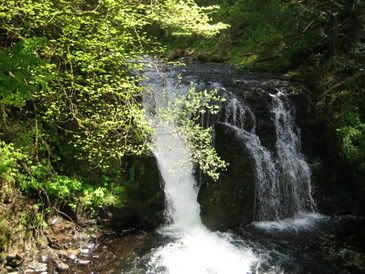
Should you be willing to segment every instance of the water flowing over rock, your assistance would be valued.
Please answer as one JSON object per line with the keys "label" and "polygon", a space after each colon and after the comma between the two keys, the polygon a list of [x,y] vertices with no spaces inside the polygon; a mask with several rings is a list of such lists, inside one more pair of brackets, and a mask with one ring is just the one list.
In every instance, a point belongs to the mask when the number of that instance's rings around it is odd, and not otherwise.
{"label": "water flowing over rock", "polygon": [[255,189],[256,198],[254,212],[256,220],[267,220],[272,218],[279,219],[280,206],[280,202],[278,193],[279,185],[276,168],[271,154],[261,143],[257,135],[234,126],[232,126],[238,136],[245,144],[254,161],[254,164],[256,176],[256,191]]}
{"label": "water flowing over rock", "polygon": [[[151,63],[151,67],[144,70],[146,92],[144,98],[144,108],[149,121],[154,129],[152,136],[152,155],[146,159],[134,159],[129,170],[137,187],[132,192],[139,194],[127,204],[136,212],[132,217],[152,226],[150,220],[157,219],[152,228],[159,224],[161,228],[149,233],[124,230],[123,237],[108,236],[97,249],[97,255],[87,269],[96,273],[112,273],[186,274],[305,273],[362,273],[365,268],[363,227],[364,219],[351,216],[331,217],[316,213],[316,207],[312,195],[311,179],[316,177],[316,167],[308,156],[308,148],[305,144],[310,138],[304,117],[307,110],[306,97],[291,83],[260,75],[242,75],[230,67],[220,66],[195,65],[186,67],[172,67],[162,64]],[[218,182],[211,181],[192,163],[191,152],[176,124],[159,121],[158,110],[174,101],[177,95],[185,95],[191,80],[199,89],[219,89],[226,100],[221,107],[221,111],[215,115],[202,115],[200,121],[203,126],[214,128],[214,144],[219,155],[229,163],[229,167],[222,175]],[[160,214],[162,201],[164,201],[164,220],[160,221]],[[213,230],[226,231],[231,228],[231,232],[218,232]],[[160,193],[160,181],[164,194]],[[302,149],[301,136],[304,140]]]}
{"label": "water flowing over rock", "polygon": [[310,168],[301,152],[301,145],[300,132],[295,124],[294,115],[295,110],[286,96],[284,92],[280,91],[275,95],[271,95],[273,98],[273,105],[272,112],[274,116],[274,120],[277,136],[276,146],[278,158],[278,162],[281,170],[281,181],[284,183],[282,189],[283,192],[282,207],[287,211],[284,217],[291,216],[301,211],[309,210],[314,211],[316,206],[312,196],[311,177],[311,172]]}
{"label": "water flowing over rock", "polygon": [[254,168],[256,179],[254,213],[254,219],[263,221],[270,220],[277,220],[294,216],[302,211],[314,211],[315,206],[311,191],[311,171],[301,152],[301,148],[300,133],[295,124],[294,117],[294,109],[284,92],[281,91],[276,94],[269,93],[266,95],[272,97],[271,107],[269,106],[276,134],[276,144],[275,149],[271,151],[261,143],[260,137],[256,133],[256,118],[254,113],[249,106],[239,100],[233,95],[229,93],[228,102],[223,109],[223,120],[225,125],[232,128],[235,132],[236,136],[244,143],[250,156],[254,163]]}
{"label": "water flowing over rock", "polygon": [[223,173],[218,183],[213,183],[207,176],[202,176],[199,200],[201,204],[203,221],[210,227],[217,229],[232,228],[240,224],[247,224],[253,221],[273,221],[293,217],[303,211],[313,212],[315,208],[311,184],[312,172],[301,151],[301,133],[296,123],[296,111],[295,106],[289,98],[294,95],[298,97],[298,90],[303,88],[292,85],[286,81],[273,78],[259,79],[252,75],[241,75],[236,71],[230,69],[226,73],[223,66],[221,75],[211,75],[193,65],[195,76],[191,73],[191,66],[185,70],[187,76],[199,83],[201,88],[211,89],[218,88],[226,100],[218,117],[205,117],[201,119],[204,126],[215,126],[215,146],[218,152],[229,165],[228,170]]}
{"label": "water flowing over rock", "polygon": [[194,167],[191,158],[191,153],[183,138],[176,129],[174,124],[167,124],[156,119],[153,109],[162,107],[174,98],[174,93],[186,93],[186,86],[179,87],[171,76],[160,71],[157,73],[154,69],[145,71],[145,76],[153,81],[145,83],[151,94],[143,99],[147,115],[151,124],[155,130],[153,134],[153,148],[164,183],[164,189],[167,203],[166,208],[167,225],[161,228],[161,233],[171,239],[168,243],[152,251],[148,256],[148,273],[169,273],[173,274],[186,273],[215,273],[219,274],[228,273],[236,274],[249,272],[257,260],[252,251],[241,244],[234,244],[231,234],[210,232],[201,222],[200,213],[200,206],[197,199],[198,193],[198,185],[193,175]]}
{"label": "water flowing over rock", "polygon": [[[364,268],[363,243],[363,229],[364,219],[350,216],[344,217],[330,217],[314,212],[316,208],[312,195],[311,179],[318,174],[311,158],[307,162],[302,149],[308,157],[308,144],[302,147],[301,136],[306,144],[311,138],[304,118],[307,107],[305,96],[291,83],[261,75],[242,75],[228,66],[208,65],[196,65],[180,68],[152,63],[152,68],[144,70],[146,92],[144,106],[148,119],[155,130],[153,134],[151,164],[145,173],[146,163],[133,164],[137,182],[142,181],[144,186],[149,186],[159,191],[159,182],[163,182],[165,208],[164,223],[156,232],[132,234],[110,245],[102,244],[99,248],[101,257],[93,262],[97,273],[113,269],[115,273],[224,274],[271,273],[362,273]],[[190,150],[176,125],[159,121],[156,112],[174,100],[176,95],[182,95],[186,93],[191,80],[201,89],[218,88],[226,99],[217,115],[201,115],[201,125],[214,128],[214,144],[219,155],[229,163],[229,167],[222,175],[218,182],[213,182],[192,164]],[[151,204],[147,196],[143,196],[146,200],[145,210]],[[225,231],[232,227],[234,232],[217,232],[216,229]],[[156,211],[151,207],[149,211]]]}

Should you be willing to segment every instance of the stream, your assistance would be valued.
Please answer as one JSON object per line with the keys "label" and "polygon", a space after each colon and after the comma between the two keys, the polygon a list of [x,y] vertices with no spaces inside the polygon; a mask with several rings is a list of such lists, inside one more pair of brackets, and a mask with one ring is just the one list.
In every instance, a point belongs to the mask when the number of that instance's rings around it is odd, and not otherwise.
{"label": "stream", "polygon": [[[359,250],[350,250],[345,243],[348,239],[343,236],[349,225],[360,233],[365,220],[349,216],[331,217],[319,214],[315,200],[315,189],[312,184],[312,172],[311,167],[302,151],[301,129],[296,124],[295,108],[290,99],[291,90],[287,82],[268,77],[244,77],[227,66],[203,64],[176,68],[156,63],[150,67],[144,70],[146,93],[143,104],[149,121],[155,130],[153,134],[153,151],[162,177],[165,197],[165,223],[154,232],[149,233],[137,232],[127,233],[123,236],[110,235],[104,237],[96,251],[92,264],[79,272],[108,273],[227,274],[262,273],[353,273],[357,271],[346,258],[354,257],[363,262],[364,258],[360,254]],[[191,151],[177,131],[176,125],[163,123],[156,118],[156,110],[166,106],[177,97],[188,93],[190,82],[202,89],[219,89],[226,99],[219,114],[213,117],[202,117],[202,124],[209,126],[218,125],[241,145],[249,160],[252,171],[253,181],[252,199],[247,201],[249,213],[242,213],[241,225],[234,229],[225,229],[217,231],[206,225],[204,217],[211,213],[200,205],[201,186],[210,187],[197,174],[191,158]],[[263,95],[262,105],[251,103]],[[237,90],[230,90],[229,85],[235,85]],[[262,119],[266,115],[267,124],[263,124]],[[258,112],[265,106],[264,115]],[[269,133],[264,136],[262,132],[270,129]],[[246,91],[244,86],[251,86]],[[237,151],[238,156],[244,152]],[[244,177],[241,184],[245,184]]]}

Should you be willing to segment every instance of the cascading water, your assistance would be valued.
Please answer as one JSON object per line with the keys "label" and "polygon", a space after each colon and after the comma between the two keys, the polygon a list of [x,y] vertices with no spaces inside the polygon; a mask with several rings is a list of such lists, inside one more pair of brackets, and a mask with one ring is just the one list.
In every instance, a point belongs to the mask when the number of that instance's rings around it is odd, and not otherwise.
{"label": "cascading water", "polygon": [[173,125],[168,124],[158,120],[155,116],[157,110],[166,106],[175,99],[176,95],[182,95],[186,93],[188,87],[176,84],[173,76],[162,72],[158,72],[157,67],[149,71],[145,70],[145,76],[150,80],[146,83],[148,87],[148,93],[144,100],[144,107],[149,120],[155,131],[153,137],[154,153],[158,163],[159,169],[164,180],[164,189],[167,202],[166,211],[166,217],[171,223],[172,229],[184,230],[188,227],[193,227],[201,224],[199,213],[200,209],[197,200],[197,190],[195,185],[190,182],[194,182],[192,161],[190,156],[190,152],[186,147],[183,140],[176,131]]}
{"label": "cascading water", "polygon": [[271,95],[273,99],[273,105],[272,112],[274,116],[273,118],[275,126],[277,138],[276,146],[278,157],[278,162],[280,166],[282,175],[281,177],[282,185],[283,209],[288,211],[287,215],[292,215],[301,211],[309,210],[314,211],[315,209],[315,205],[311,192],[311,172],[310,168],[305,160],[303,155],[300,151],[301,147],[300,133],[298,128],[296,127],[294,119],[294,110],[292,109],[284,92],[280,91],[276,95]]}
{"label": "cascading water", "polygon": [[[279,218],[280,202],[277,194],[278,192],[278,177],[275,163],[271,154],[261,143],[259,138],[255,133],[256,119],[251,109],[242,103],[235,97],[231,97],[228,102],[227,106],[224,109],[224,123],[234,129],[238,137],[244,142],[254,161],[256,177],[256,202],[255,215],[256,220],[264,220],[277,219]],[[246,130],[246,123],[244,122],[250,119],[251,129]],[[247,113],[250,115],[247,117]]]}
{"label": "cascading water", "polygon": [[[154,68],[145,70],[144,75],[147,79],[144,85],[148,91],[144,98],[144,105],[148,119],[155,130],[153,134],[153,149],[164,183],[164,189],[166,200],[166,214],[167,224],[159,230],[161,234],[169,238],[168,243],[152,250],[147,256],[147,273],[165,273],[176,274],[183,273],[202,274],[206,273],[229,274],[238,274],[250,272],[259,265],[259,259],[244,242],[232,234],[211,232],[203,225],[200,216],[200,208],[197,198],[199,189],[193,174],[194,169],[189,148],[178,131],[176,125],[160,121],[156,114],[158,110],[173,102],[177,95],[187,94],[188,86],[177,82],[173,72],[168,73],[158,69],[156,63]],[[257,221],[278,220],[284,217],[292,216],[300,211],[308,208],[306,201],[312,206],[310,193],[310,173],[309,168],[300,152],[300,140],[296,131],[293,115],[284,103],[280,95],[272,95],[273,105],[272,113],[277,135],[276,155],[263,146],[256,132],[256,117],[250,107],[243,103],[234,96],[227,92],[230,98],[223,110],[223,122],[234,130],[245,145],[254,162],[256,177],[256,207],[255,212]],[[293,215],[288,215],[283,209],[288,203],[285,196],[290,196],[290,211]],[[210,117],[202,117],[202,124],[210,125]]]}
{"label": "cascading water", "polygon": [[155,129],[153,136],[154,153],[157,159],[159,168],[164,181],[164,190],[167,201],[166,214],[170,223],[160,230],[162,234],[171,238],[171,242],[152,251],[149,260],[147,273],[194,274],[214,273],[219,274],[240,274],[250,272],[257,260],[253,253],[239,241],[235,241],[230,233],[217,233],[209,231],[202,223],[200,217],[200,209],[197,199],[198,190],[193,175],[193,167],[189,149],[184,142],[183,136],[178,135],[175,125],[160,122],[154,115],[153,109],[162,107],[174,98],[174,94],[178,93],[182,94],[186,92],[187,87],[176,83],[172,75],[161,72],[157,73],[155,69],[145,71],[145,77],[151,81],[146,81],[146,87],[151,93],[145,97],[144,103],[147,114],[152,125]]}
{"label": "cascading water", "polygon": [[[255,164],[256,182],[256,196],[255,219],[258,221],[277,220],[294,216],[305,210],[314,211],[315,205],[311,192],[311,173],[309,167],[300,151],[301,145],[299,131],[295,125],[293,111],[284,92],[280,92],[271,95],[273,102],[271,111],[276,132],[276,159],[273,153],[262,144],[259,137],[255,131],[256,119],[253,111],[246,105],[231,94],[229,94],[228,102],[223,109],[223,120],[225,124],[235,130],[236,134],[244,143]],[[251,125],[249,128],[247,124]]]}

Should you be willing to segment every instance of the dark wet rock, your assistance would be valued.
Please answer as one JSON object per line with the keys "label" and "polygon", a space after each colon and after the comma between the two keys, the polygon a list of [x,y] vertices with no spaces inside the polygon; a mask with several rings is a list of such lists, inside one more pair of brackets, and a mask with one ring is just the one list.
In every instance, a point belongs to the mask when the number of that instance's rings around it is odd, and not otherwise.
{"label": "dark wet rock", "polygon": [[133,257],[134,253],[145,241],[147,237],[145,233],[139,232],[135,232],[123,236],[118,234],[105,235],[99,239],[99,243],[96,248],[92,253],[90,262],[84,265],[80,264],[76,261],[70,265],[70,269],[66,273],[112,273],[114,270],[118,273],[124,273],[123,271],[119,271],[119,266],[125,264]]}
{"label": "dark wet rock", "polygon": [[[223,173],[218,182],[213,182],[203,175],[199,196],[202,213],[202,218],[205,224],[214,229],[230,229],[253,221],[255,213],[255,183],[256,179],[254,161],[242,140],[231,130],[222,124],[226,118],[225,110],[227,106],[223,104],[221,112],[215,119],[210,118],[209,125],[215,125],[215,146],[219,155],[229,164],[227,171]],[[289,95],[289,100],[294,97],[293,103],[299,105],[300,113],[299,118],[303,117],[302,113],[308,111],[310,102],[303,86],[297,83],[290,83],[276,75],[261,75],[243,73],[231,66],[212,64],[201,65],[197,64],[190,64],[181,70],[183,75],[188,79],[195,79],[201,89],[211,89],[218,88],[223,96],[227,98],[227,105],[233,96],[240,101],[252,111],[254,118],[246,117],[244,123],[245,130],[250,131],[255,130],[255,134],[259,136],[261,144],[275,156],[277,135],[272,112],[273,99],[271,95],[276,94],[281,90],[285,90]],[[250,116],[247,112],[246,116]]]}
{"label": "dark wet rock", "polygon": [[272,99],[268,92],[264,91],[259,91],[250,91],[245,93],[241,95],[242,99],[251,109],[255,115],[256,119],[256,133],[260,138],[261,143],[270,150],[274,151],[276,140],[276,130],[274,125],[272,121],[271,107],[272,103]]}
{"label": "dark wet rock", "polygon": [[354,216],[341,216],[332,218],[330,224],[316,239],[316,246],[324,255],[324,259],[331,262],[337,266],[347,270],[350,273],[364,273],[365,267],[365,218]]}
{"label": "dark wet rock", "polygon": [[[330,158],[331,153],[337,155],[338,145],[333,130],[315,114],[310,95],[300,84],[286,81],[275,75],[269,74],[265,75],[245,74],[230,66],[213,64],[192,64],[180,69],[186,81],[199,78],[203,88],[214,88],[213,82],[217,82],[249,105],[256,114],[256,131],[265,146],[272,150],[275,145],[276,135],[270,116],[271,94],[276,94],[281,86],[289,92],[289,98],[296,110],[296,121],[301,130],[303,150],[314,173],[313,180],[321,212],[327,206],[326,212],[339,214],[342,207],[342,214],[351,212],[348,202],[343,202],[342,195],[332,191],[341,181],[346,185],[344,179],[353,180],[351,176],[347,178],[346,167],[335,170],[340,165],[338,157]],[[360,218],[343,216],[331,219],[303,231],[298,230],[269,232],[260,230],[248,225],[237,231],[254,251],[270,257],[269,263],[282,266],[289,273],[360,273],[364,271],[365,237],[364,221]],[[112,219],[112,224],[115,229],[126,232],[121,236],[111,234],[105,237],[92,255],[94,259],[85,265],[72,266],[70,274],[82,269],[85,273],[98,272],[103,273],[112,270],[120,271],[120,265],[128,265],[135,256],[141,257],[163,243],[158,235],[155,244],[146,244],[149,235],[136,235],[137,228],[151,229],[163,222],[164,198],[161,181],[156,161],[153,157],[148,158],[131,159],[128,167],[129,179],[127,190],[129,199],[123,208],[116,211]],[[241,140],[238,139],[234,131],[210,116],[208,124],[215,124],[215,145],[219,154],[230,164],[218,182],[212,182],[209,178],[203,177],[199,194],[202,218],[209,228],[225,230],[231,228],[237,228],[241,224],[249,224],[253,219],[255,199],[255,175],[252,160]],[[246,127],[253,128],[249,121]],[[77,256],[72,260],[77,263]],[[346,200],[351,200],[351,194]]]}
{"label": "dark wet rock", "polygon": [[[256,249],[276,250],[270,255],[273,263],[278,264],[284,269],[290,272],[301,273],[319,273],[325,271],[325,273],[363,273],[365,266],[365,218],[353,216],[330,217],[326,216],[321,216],[309,223],[303,223],[303,225],[293,222],[291,226],[287,226],[276,229],[269,226],[265,226],[261,227],[254,224],[243,226],[237,231],[245,240],[250,239]],[[283,254],[291,260],[280,261],[278,255]],[[300,269],[297,271],[291,270],[300,265]]]}
{"label": "dark wet rock", "polygon": [[[240,230],[235,230],[235,235],[244,242],[247,247],[260,256],[262,263],[256,272],[261,273],[363,273],[365,252],[364,218],[352,216],[330,217],[322,216],[310,225],[300,225],[296,229],[262,230],[250,225],[242,226]],[[151,251],[170,242],[170,238],[157,233],[142,233],[136,232],[126,235],[112,234],[101,237],[97,247],[93,252],[91,262],[86,265],[73,264],[67,273],[146,273],[148,268],[149,255]],[[139,271],[132,271],[137,263]],[[294,226],[299,225],[295,221]],[[272,265],[278,267],[273,269]]]}
{"label": "dark wet rock", "polygon": [[255,175],[253,166],[253,162],[242,140],[238,138],[233,130],[223,124],[216,124],[215,128],[216,134],[215,145],[219,154],[229,165],[227,171],[224,172],[218,182],[214,182],[205,177],[202,184],[198,198],[201,205],[201,216],[203,221],[209,228],[216,229],[225,229],[234,227],[244,223],[249,223],[253,220],[255,193]]}
{"label": "dark wet rock", "polygon": [[136,228],[150,230],[156,228],[164,221],[163,214],[165,206],[164,203],[164,194],[162,184],[162,178],[155,157],[152,156],[148,157],[144,157],[131,159],[128,169],[128,182],[126,186],[126,195],[127,199],[123,207],[114,211],[111,221],[112,228],[119,231],[127,229]]}
{"label": "dark wet rock", "polygon": [[[358,172],[341,158],[340,144],[336,130],[330,123],[328,118],[316,112],[315,94],[306,89],[302,82],[290,80],[277,74],[259,74],[243,72],[233,66],[222,64],[208,63],[204,64],[188,63],[186,66],[174,69],[183,76],[183,81],[193,81],[197,83],[200,89],[213,89],[218,88],[223,96],[231,93],[251,108],[256,117],[256,133],[260,138],[261,143],[275,155],[276,132],[272,120],[270,109],[272,102],[271,94],[275,94],[281,89],[285,90],[293,106],[297,125],[300,130],[302,142],[302,151],[312,170],[312,184],[315,198],[319,211],[329,215],[341,215],[346,214],[365,215],[365,190],[363,186],[364,178],[360,176],[353,176]],[[220,187],[211,185],[208,180],[207,184],[203,183],[200,195],[205,202],[202,204],[203,218],[207,217],[209,212],[218,212],[218,206],[209,201],[208,197],[217,202],[221,200],[213,195],[214,190],[220,197]],[[241,192],[241,187],[234,183],[231,188],[231,194],[225,193],[222,197],[233,197]],[[222,117],[210,118],[209,125],[222,121]],[[222,200],[220,205],[224,208],[229,208],[226,204],[231,200]],[[227,143],[227,150],[232,139],[221,136]],[[228,217],[220,220],[228,219],[227,228],[237,221],[231,221]],[[242,205],[239,201],[234,212],[238,211]],[[247,121],[247,129],[252,128],[252,123]],[[221,132],[216,132],[216,138],[220,138]],[[228,190],[225,182],[221,188]],[[248,199],[248,203],[252,203],[252,199]],[[243,164],[242,169],[248,166]],[[226,216],[232,216],[231,212]],[[226,226],[222,223],[220,227]],[[247,204],[244,208],[250,207]],[[222,211],[219,215],[224,215]]]}

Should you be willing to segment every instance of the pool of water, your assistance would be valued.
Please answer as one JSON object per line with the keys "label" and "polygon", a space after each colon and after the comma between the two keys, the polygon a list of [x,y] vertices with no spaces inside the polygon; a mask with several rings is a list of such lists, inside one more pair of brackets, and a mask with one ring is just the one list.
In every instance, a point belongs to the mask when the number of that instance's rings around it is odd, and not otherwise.
{"label": "pool of water", "polygon": [[70,273],[121,273],[125,274],[160,273],[178,274],[183,273],[199,274],[210,273],[217,274],[254,273],[362,273],[365,269],[365,243],[364,226],[365,222],[363,218],[349,216],[337,217],[329,217],[313,213],[307,214],[303,213],[297,217],[277,222],[267,222],[253,223],[233,232],[220,232],[202,231],[201,228],[179,235],[174,231],[169,232],[166,228],[151,233],[139,232],[133,232],[126,235],[106,235],[101,238],[97,248],[92,255],[92,262],[85,266],[73,266]]}

